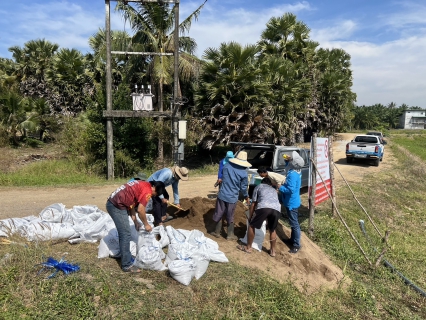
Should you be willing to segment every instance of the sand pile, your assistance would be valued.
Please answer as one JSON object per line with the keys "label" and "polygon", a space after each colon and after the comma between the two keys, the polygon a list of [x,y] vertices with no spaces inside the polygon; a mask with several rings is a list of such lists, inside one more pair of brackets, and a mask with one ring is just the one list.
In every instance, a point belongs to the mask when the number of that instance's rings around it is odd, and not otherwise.
{"label": "sand pile", "polygon": [[[251,267],[262,270],[280,282],[284,282],[289,279],[303,292],[310,293],[322,288],[336,288],[344,277],[341,269],[334,265],[318,246],[302,233],[302,249],[296,254],[289,254],[289,247],[280,239],[287,239],[290,235],[290,229],[280,223],[277,230],[278,238],[275,258],[270,257],[267,252],[269,248],[269,231],[266,235],[262,252],[254,251],[250,254],[245,253],[236,249],[237,241],[226,241],[226,222],[222,231],[223,238],[212,237],[208,233],[214,230],[215,224],[212,218],[214,214],[216,199],[197,197],[189,199],[185,197],[179,201],[184,211],[177,212],[176,208],[168,207],[168,213],[176,218],[167,223],[176,228],[191,230],[196,229],[202,231],[207,236],[218,242],[221,251],[225,253],[230,260]],[[246,232],[246,208],[240,201],[235,211],[235,233],[238,238],[243,238]]]}

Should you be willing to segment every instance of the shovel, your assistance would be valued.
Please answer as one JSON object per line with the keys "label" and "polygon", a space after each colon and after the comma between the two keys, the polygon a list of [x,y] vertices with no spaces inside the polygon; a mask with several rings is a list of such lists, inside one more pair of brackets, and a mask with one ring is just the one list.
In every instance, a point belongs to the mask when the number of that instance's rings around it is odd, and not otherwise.
{"label": "shovel", "polygon": [[176,213],[180,211],[185,212],[183,213],[187,213],[189,212],[189,208],[188,210],[184,209],[183,208],[176,205],[170,202],[166,202],[169,203],[167,204],[178,209],[178,211]]}

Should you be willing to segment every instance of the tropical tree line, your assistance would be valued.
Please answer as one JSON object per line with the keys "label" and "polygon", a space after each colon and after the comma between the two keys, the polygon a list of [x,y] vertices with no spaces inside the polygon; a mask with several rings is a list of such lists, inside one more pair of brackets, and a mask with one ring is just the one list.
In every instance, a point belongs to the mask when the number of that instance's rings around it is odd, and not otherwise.
{"label": "tropical tree line", "polygon": [[398,106],[393,102],[386,105],[378,104],[370,106],[365,106],[365,105],[354,107],[353,111],[352,109],[353,117],[349,129],[363,130],[376,129],[386,130],[391,129],[395,129],[399,127],[399,119],[405,110],[409,110],[422,109],[417,106],[412,106],[410,107],[406,104],[402,104]]}
{"label": "tropical tree line", "polygon": [[[341,49],[322,49],[317,42],[310,39],[308,26],[289,13],[271,18],[257,43],[244,46],[236,42],[223,43],[217,48],[208,48],[200,60],[195,56],[196,42],[187,35],[191,25],[200,15],[205,2],[179,24],[179,95],[187,98],[180,111],[189,122],[189,144],[195,144],[205,149],[232,141],[244,141],[289,144],[302,141],[314,132],[328,134],[350,128],[372,128],[395,119],[395,107],[384,107],[376,123],[367,111],[372,107],[355,107],[356,96],[352,91],[352,74],[349,55]],[[106,108],[106,31],[100,28],[88,41],[92,51],[84,54],[75,49],[61,48],[56,44],[44,39],[30,40],[22,46],[11,47],[12,59],[0,58],[0,140],[17,145],[31,138],[47,141],[60,137],[71,155],[86,167],[100,173],[106,170],[106,125],[102,113]],[[112,55],[111,69],[112,75],[113,109],[132,110],[131,94],[136,84],[140,88],[150,84],[153,89],[155,109],[161,111],[169,109],[173,98],[173,56]],[[171,135],[169,122],[158,119],[136,119],[114,118],[113,123],[116,176],[126,176],[141,167],[164,165],[163,155],[170,154]],[[149,3],[126,4],[120,1],[116,8],[132,27],[131,34],[125,31],[111,31],[111,42],[113,51],[137,51],[161,53],[174,53],[174,15],[172,6]]]}

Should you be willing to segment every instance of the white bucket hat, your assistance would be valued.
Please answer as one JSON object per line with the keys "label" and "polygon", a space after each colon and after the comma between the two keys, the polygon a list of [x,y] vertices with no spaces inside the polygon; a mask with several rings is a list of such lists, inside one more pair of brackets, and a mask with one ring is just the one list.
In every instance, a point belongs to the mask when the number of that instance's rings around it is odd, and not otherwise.
{"label": "white bucket hat", "polygon": [[229,162],[236,164],[243,167],[252,167],[252,166],[247,160],[247,152],[243,151],[240,151],[236,157],[234,158],[229,159]]}

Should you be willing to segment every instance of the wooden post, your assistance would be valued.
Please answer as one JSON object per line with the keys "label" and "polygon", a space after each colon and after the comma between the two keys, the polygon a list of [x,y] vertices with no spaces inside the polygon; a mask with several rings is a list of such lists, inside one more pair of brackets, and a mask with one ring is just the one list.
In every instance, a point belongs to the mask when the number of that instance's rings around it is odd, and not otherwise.
{"label": "wooden post", "polygon": [[309,225],[308,230],[310,238],[311,237],[313,237],[314,231],[314,216],[315,204],[316,182],[316,167],[317,155],[316,157],[317,151],[317,143],[316,141],[317,135],[315,132],[311,139],[311,150],[310,159],[314,164],[311,163],[310,168],[311,166],[311,185],[309,199]]}
{"label": "wooden post", "polygon": [[335,189],[334,168],[333,147],[333,136],[329,136],[328,141],[328,152],[329,152],[328,156],[329,160],[330,180],[331,191],[332,201],[332,214],[333,218],[337,218],[336,209],[336,204]]}
{"label": "wooden post", "polygon": [[[111,47],[110,24],[110,0],[105,0],[106,10],[106,21],[105,19],[106,27],[106,107],[107,111],[112,111],[112,87],[111,64]],[[109,117],[106,119],[107,123],[107,176],[108,180],[114,180],[114,162],[113,139],[113,133],[112,118]]]}

